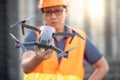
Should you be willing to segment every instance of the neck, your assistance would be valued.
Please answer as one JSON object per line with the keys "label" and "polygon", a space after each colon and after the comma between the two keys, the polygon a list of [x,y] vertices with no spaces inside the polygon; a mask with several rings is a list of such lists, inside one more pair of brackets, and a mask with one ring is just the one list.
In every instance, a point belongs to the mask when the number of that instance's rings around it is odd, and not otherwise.
{"label": "neck", "polygon": [[[65,32],[65,28],[64,25],[60,25],[62,26],[55,27],[57,33],[58,32]],[[62,36],[56,36],[55,38],[59,41],[64,37]]]}
{"label": "neck", "polygon": [[64,32],[65,30],[64,25],[60,25],[62,26],[55,27],[57,33],[58,32]]}

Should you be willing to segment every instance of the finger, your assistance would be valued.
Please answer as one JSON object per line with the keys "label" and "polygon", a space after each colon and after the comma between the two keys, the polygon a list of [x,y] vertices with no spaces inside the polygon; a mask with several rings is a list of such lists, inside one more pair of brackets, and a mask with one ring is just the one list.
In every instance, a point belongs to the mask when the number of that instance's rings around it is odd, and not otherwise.
{"label": "finger", "polygon": [[40,48],[40,51],[43,52],[46,50],[44,48]]}
{"label": "finger", "polygon": [[46,59],[47,59],[51,57],[53,52],[53,50],[51,49],[49,49],[47,50],[43,52],[42,52],[41,56],[45,57],[43,58]]}
{"label": "finger", "polygon": [[52,53],[52,51],[50,50],[46,50],[46,52],[44,48],[40,48],[39,50],[39,54],[40,56],[44,56],[50,53]]}
{"label": "finger", "polygon": [[43,55],[44,56],[48,55],[53,53],[53,50],[51,49],[49,49],[45,51]]}
{"label": "finger", "polygon": [[52,49],[48,49],[47,51],[46,49],[46,54],[51,53],[53,53],[53,50]]}
{"label": "finger", "polygon": [[44,54],[43,54],[45,50],[42,48],[37,47],[39,46],[34,46],[34,49],[35,53],[39,55],[44,56]]}
{"label": "finger", "polygon": [[35,45],[34,48],[35,51],[38,51],[39,49],[39,47]]}
{"label": "finger", "polygon": [[54,39],[52,38],[51,37],[50,41],[53,46],[55,46]]}
{"label": "finger", "polygon": [[45,59],[49,59],[52,55],[52,53],[49,53],[45,55],[44,58]]}

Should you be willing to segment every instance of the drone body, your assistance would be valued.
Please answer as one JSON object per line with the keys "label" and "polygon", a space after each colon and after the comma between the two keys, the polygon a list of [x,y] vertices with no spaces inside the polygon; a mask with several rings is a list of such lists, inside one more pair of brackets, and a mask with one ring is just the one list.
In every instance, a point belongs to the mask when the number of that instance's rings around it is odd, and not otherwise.
{"label": "drone body", "polygon": [[[17,39],[16,38],[14,35],[10,34],[15,41],[16,41],[17,45],[18,46],[22,48],[24,52],[25,51],[26,51],[25,47],[28,46],[35,46],[36,45],[40,48],[44,48],[45,50],[50,48],[51,49],[52,49],[58,53],[57,57],[61,57],[64,56],[64,57],[68,56],[68,52],[76,48],[77,47],[73,47],[66,51],[64,51],[52,45],[50,41],[53,37],[57,36],[61,36],[72,37],[72,40],[75,35],[76,35],[82,39],[85,39],[83,37],[78,34],[75,33],[77,32],[72,33],[60,32],[55,32],[55,29],[53,27],[49,26],[43,26],[39,29],[35,27],[30,26],[25,24],[26,20],[27,20],[30,18],[26,19],[22,21],[16,23],[12,25],[12,27],[17,26],[20,24],[22,25],[22,29],[23,31],[24,29],[23,28],[27,28],[33,30],[34,31],[38,31],[40,33],[40,37],[37,41],[33,42],[28,42],[22,43]],[[24,34],[24,31],[23,32]]]}
{"label": "drone body", "polygon": [[41,30],[39,41],[39,43],[43,44],[50,45],[50,40],[53,36],[53,33],[55,33],[55,29],[52,27],[47,26],[43,26],[39,29]]}

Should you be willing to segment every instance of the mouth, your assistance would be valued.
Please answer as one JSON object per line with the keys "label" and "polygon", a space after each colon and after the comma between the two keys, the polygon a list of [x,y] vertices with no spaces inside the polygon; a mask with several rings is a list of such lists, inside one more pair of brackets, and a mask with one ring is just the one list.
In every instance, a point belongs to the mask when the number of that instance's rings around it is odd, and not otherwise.
{"label": "mouth", "polygon": [[57,22],[50,22],[53,24],[57,24],[59,22],[55,21]]}

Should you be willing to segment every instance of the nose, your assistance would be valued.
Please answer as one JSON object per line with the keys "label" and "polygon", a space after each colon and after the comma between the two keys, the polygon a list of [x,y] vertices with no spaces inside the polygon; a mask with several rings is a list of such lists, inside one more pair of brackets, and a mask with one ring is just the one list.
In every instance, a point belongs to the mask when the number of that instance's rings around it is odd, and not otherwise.
{"label": "nose", "polygon": [[52,13],[51,16],[52,18],[56,18],[56,17],[55,13]]}

